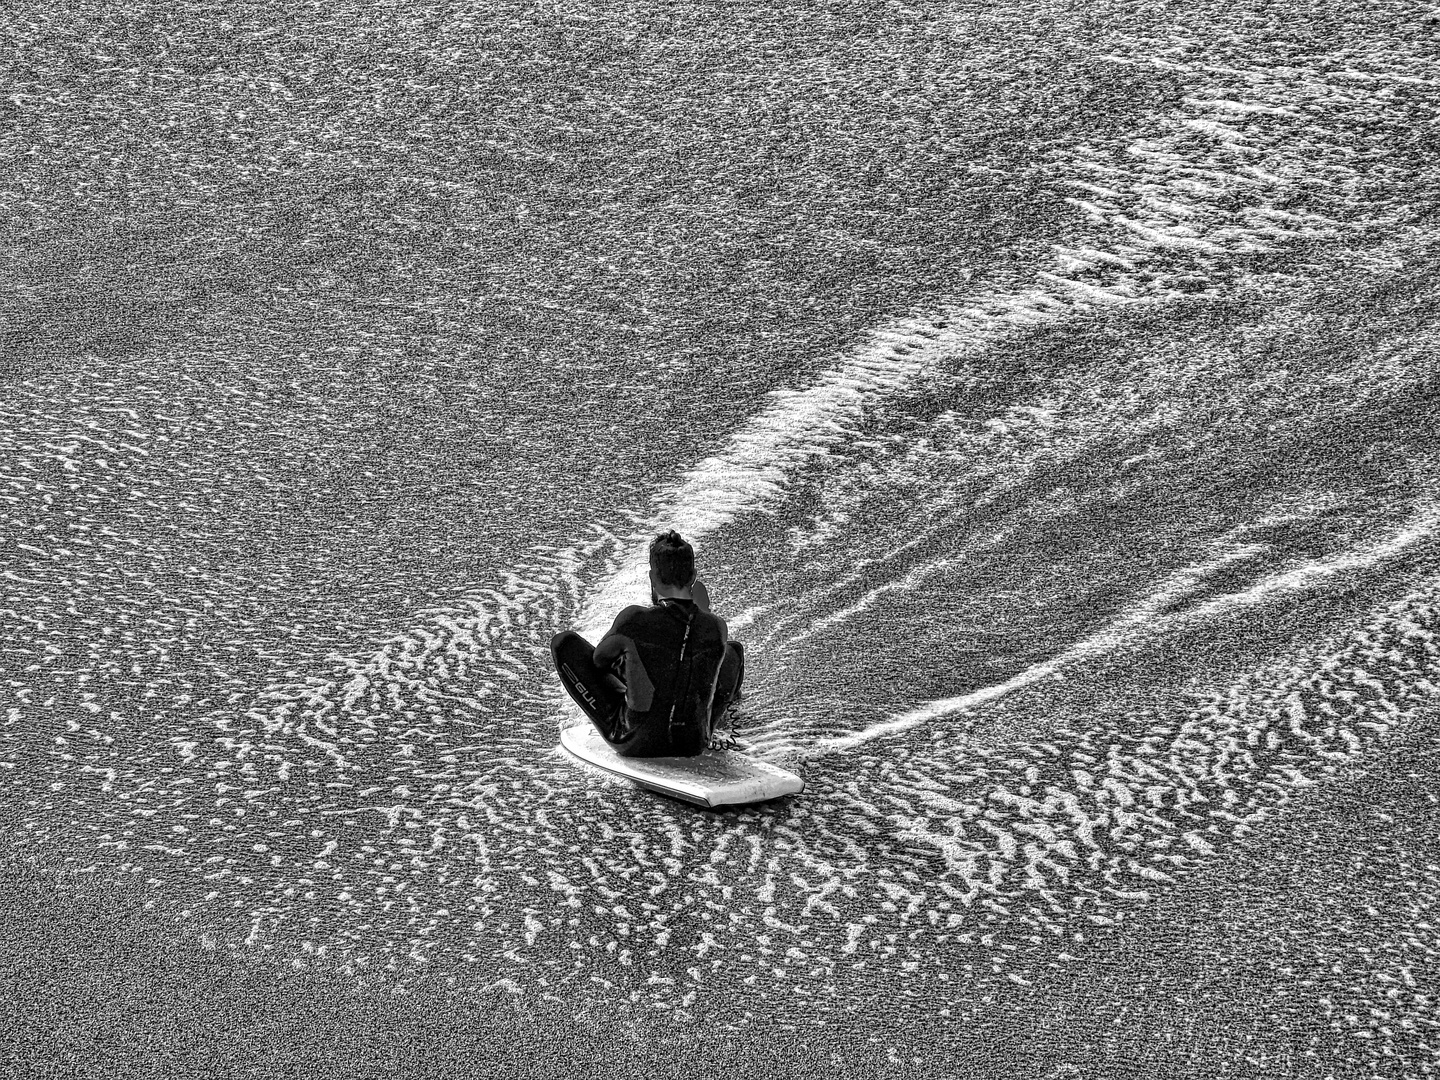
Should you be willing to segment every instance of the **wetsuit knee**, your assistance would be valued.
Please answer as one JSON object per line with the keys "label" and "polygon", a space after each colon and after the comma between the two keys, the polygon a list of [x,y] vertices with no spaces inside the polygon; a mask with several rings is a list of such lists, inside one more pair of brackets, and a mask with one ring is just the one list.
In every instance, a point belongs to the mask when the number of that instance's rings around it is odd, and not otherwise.
{"label": "wetsuit knee", "polygon": [[565,630],[556,633],[552,636],[550,644],[552,652],[559,649],[567,639],[579,636],[574,630]]}

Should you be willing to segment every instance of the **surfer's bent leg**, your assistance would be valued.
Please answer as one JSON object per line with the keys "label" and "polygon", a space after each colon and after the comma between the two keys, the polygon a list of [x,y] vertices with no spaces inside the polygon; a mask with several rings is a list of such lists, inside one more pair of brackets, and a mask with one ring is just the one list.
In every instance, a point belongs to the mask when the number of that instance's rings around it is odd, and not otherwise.
{"label": "surfer's bent leg", "polygon": [[607,741],[613,741],[624,718],[625,699],[623,693],[615,688],[613,676],[597,667],[594,662],[594,646],[572,630],[555,634],[551,641],[552,657],[565,689],[587,715]]}
{"label": "surfer's bent leg", "polygon": [[743,682],[744,672],[744,656],[743,645],[735,640],[727,643],[718,675],[711,710],[711,728],[722,719]]}

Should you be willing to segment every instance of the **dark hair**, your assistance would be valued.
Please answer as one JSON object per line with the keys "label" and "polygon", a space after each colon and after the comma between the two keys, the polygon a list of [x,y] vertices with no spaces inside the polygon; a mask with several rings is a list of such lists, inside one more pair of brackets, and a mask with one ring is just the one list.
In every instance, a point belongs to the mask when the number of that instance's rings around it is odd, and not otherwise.
{"label": "dark hair", "polygon": [[656,535],[649,548],[650,565],[661,584],[671,587],[689,587],[695,578],[695,562],[693,547],[672,529]]}

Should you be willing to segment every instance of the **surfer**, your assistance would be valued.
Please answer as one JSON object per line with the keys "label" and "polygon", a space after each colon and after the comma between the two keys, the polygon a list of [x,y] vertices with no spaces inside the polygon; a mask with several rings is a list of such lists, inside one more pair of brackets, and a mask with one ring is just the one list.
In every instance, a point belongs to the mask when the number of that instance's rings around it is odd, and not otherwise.
{"label": "surfer", "polygon": [[563,684],[610,745],[624,757],[693,756],[704,750],[738,693],[743,679],[744,657],[741,643],[729,641],[726,623],[711,611],[707,590],[696,574],[693,547],[672,529],[656,536],[649,547],[651,606],[626,606],[596,647],[571,630],[552,637],[552,654]]}

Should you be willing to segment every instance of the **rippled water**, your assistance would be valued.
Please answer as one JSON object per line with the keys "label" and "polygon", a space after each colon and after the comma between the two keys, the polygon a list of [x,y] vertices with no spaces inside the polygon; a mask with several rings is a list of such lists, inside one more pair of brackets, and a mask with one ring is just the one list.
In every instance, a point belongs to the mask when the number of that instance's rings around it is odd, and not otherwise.
{"label": "rippled water", "polygon": [[[903,1022],[956,1023],[1071,990],[1077,964],[1147,965],[1129,928],[1205,909],[1256,852],[1309,852],[1295,824],[1387,756],[1431,738],[1437,676],[1435,266],[1436,15],[1411,6],[1206,8],[1141,23],[1128,9],[584,7],[301,9],[263,24],[193,3],[120,21],[102,12],[11,14],[4,387],[0,431],[4,661],[0,724],[5,846],[49,871],[139,879],[188,939],[401,988],[422,981],[587,1007],[603,999],[741,1026],[756,1013],[823,1025],[865,1015],[878,992]],[[715,603],[749,651],[747,740],[808,778],[799,800],[706,814],[584,772],[552,748],[572,713],[548,669],[548,636],[563,625],[598,634],[621,605],[641,599],[644,540],[671,524],[695,539]],[[1296,1008],[1381,1069],[1424,1060],[1433,992],[1435,867],[1419,862],[1397,891],[1414,902],[1358,976],[1318,962],[1334,933],[1316,930]],[[1060,1024],[1052,1002],[1030,1014],[1040,1034]]]}

